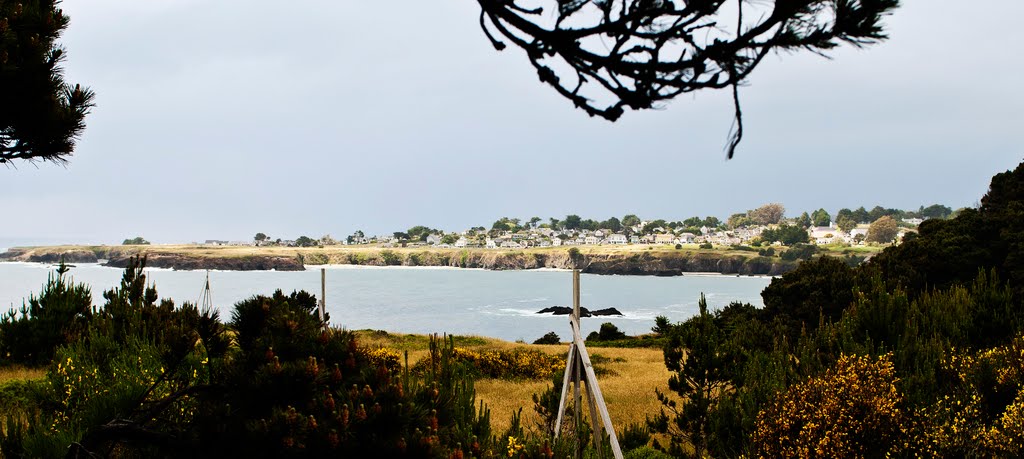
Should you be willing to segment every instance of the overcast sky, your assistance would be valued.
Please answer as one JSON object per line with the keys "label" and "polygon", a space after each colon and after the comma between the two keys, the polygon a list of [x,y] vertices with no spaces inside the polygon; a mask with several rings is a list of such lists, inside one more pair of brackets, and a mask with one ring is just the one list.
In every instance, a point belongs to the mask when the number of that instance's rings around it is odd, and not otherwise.
{"label": "overcast sky", "polygon": [[863,50],[842,48],[829,60],[808,53],[770,56],[741,90],[747,133],[735,159],[726,162],[723,150],[731,122],[731,99],[727,91],[685,96],[657,111],[629,112],[617,124],[588,117],[539,81],[521,50],[495,51],[478,28],[478,3],[470,0],[324,1],[68,0],[62,5],[72,22],[61,41],[68,50],[67,78],[95,89],[97,104],[76,152],[67,168],[48,164],[0,168],[0,239],[117,243],[136,234],[158,243],[250,238],[258,231],[280,238],[390,232],[421,225],[450,230],[490,224],[499,217],[562,217],[570,212],[598,220],[633,213],[645,218],[681,219],[695,215],[724,217],[769,202],[783,202],[789,216],[816,209],[880,205],[908,209],[937,202],[955,207],[975,205],[995,173],[1015,167],[1024,157],[1024,93],[1021,89],[1024,1],[908,0],[887,22],[891,40]]}

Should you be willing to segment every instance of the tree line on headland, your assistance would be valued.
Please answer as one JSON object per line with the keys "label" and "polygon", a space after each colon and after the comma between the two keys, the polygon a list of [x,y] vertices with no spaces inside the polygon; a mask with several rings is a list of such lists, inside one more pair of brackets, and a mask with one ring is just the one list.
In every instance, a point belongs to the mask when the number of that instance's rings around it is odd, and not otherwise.
{"label": "tree line on headland", "polygon": [[[763,293],[764,309],[745,304],[709,305],[702,297],[698,315],[680,324],[658,317],[653,328],[671,374],[667,392],[651,393],[665,405],[661,413],[650,413],[646,425],[617,426],[629,457],[939,456],[1019,457],[1024,451],[1024,287],[1024,166],[995,176],[979,208],[964,210],[953,219],[924,221],[919,235],[855,267],[831,257],[819,257],[772,281]],[[316,457],[331,454],[431,457],[565,457],[588,438],[587,427],[557,436],[542,426],[531,429],[514,420],[507,432],[492,433],[488,411],[477,404],[473,392],[474,365],[480,365],[448,343],[436,342],[426,363],[411,367],[389,352],[361,347],[351,332],[323,326],[313,296],[302,292],[253,297],[235,305],[227,322],[213,312],[158,297],[155,287],[146,282],[141,259],[127,267],[120,286],[104,293],[105,306],[93,310],[89,288],[71,283],[60,270],[24,308],[0,319],[0,354],[4,363],[47,364],[46,379],[3,386],[0,392],[8,421],[0,442],[5,456],[197,456]],[[555,384],[535,398],[536,411],[550,416]]]}

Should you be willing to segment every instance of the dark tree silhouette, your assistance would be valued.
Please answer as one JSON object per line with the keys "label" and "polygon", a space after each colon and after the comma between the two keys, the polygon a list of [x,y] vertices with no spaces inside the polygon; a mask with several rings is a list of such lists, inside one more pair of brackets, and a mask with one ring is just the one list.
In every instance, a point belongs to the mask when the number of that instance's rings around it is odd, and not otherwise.
{"label": "dark tree silhouette", "polygon": [[84,118],[92,106],[93,92],[79,85],[70,86],[63,80],[63,70],[59,65],[64,58],[64,50],[54,42],[70,21],[57,7],[58,1],[52,0],[25,1],[0,0],[0,163],[10,163],[15,160],[65,162],[73,152],[75,141],[84,129]]}
{"label": "dark tree silhouette", "polygon": [[726,150],[731,159],[744,133],[737,88],[770,51],[808,50],[820,54],[845,42],[859,47],[886,39],[880,19],[898,6],[898,0],[639,0],[535,0],[525,7],[526,0],[477,0],[481,6],[480,26],[498,51],[506,48],[499,35],[523,49],[541,79],[590,115],[616,121],[627,108],[636,110],[653,108],[658,103],[698,89],[732,89],[736,121]]}

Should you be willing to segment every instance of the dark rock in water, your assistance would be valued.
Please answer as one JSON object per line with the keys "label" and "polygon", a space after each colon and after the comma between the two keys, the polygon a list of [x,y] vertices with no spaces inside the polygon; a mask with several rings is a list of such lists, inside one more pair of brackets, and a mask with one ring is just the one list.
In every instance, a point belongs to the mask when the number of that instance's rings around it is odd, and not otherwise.
{"label": "dark rock in water", "polygon": [[595,316],[613,316],[611,315],[623,316],[623,314],[615,308],[606,308],[604,309],[596,310],[589,313]]}
{"label": "dark rock in water", "polygon": [[[589,311],[586,307],[581,307],[580,310],[581,317],[604,316],[610,316],[615,315],[622,316],[623,314],[615,308],[607,308],[593,311]],[[568,315],[572,313],[572,308],[561,306],[554,306],[552,307],[545,308],[537,312],[539,314],[545,314],[550,313],[554,315]]]}

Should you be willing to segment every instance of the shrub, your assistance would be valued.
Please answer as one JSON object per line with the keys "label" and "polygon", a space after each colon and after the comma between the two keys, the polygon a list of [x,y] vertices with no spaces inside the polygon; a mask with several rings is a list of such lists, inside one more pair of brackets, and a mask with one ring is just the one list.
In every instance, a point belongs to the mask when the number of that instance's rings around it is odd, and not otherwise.
{"label": "shrub", "polygon": [[776,400],[759,413],[752,440],[757,455],[763,457],[879,457],[904,454],[908,438],[909,420],[900,407],[903,397],[896,387],[898,381],[890,354],[877,359],[857,356],[842,356],[836,364],[822,375],[791,387]]}
{"label": "shrub", "polygon": [[20,310],[11,310],[0,318],[0,362],[39,365],[50,361],[58,347],[73,341],[84,332],[92,315],[92,297],[89,287],[83,284],[73,284],[72,279],[66,275],[69,269],[62,261],[54,273],[50,274],[39,295],[30,296],[27,305],[23,305]]}
{"label": "shrub", "polygon": [[599,331],[589,333],[585,341],[613,341],[627,338],[627,335],[619,330],[613,323],[606,322],[601,324]]}
{"label": "shrub", "polygon": [[380,252],[381,259],[385,265],[390,266],[402,265],[402,259],[400,255],[393,251],[389,250],[384,250]]}
{"label": "shrub", "polygon": [[710,243],[702,243],[704,244],[700,244],[699,247],[701,249],[713,249],[713,245]]}
{"label": "shrub", "polygon": [[[564,368],[565,364],[563,357],[550,355],[537,350],[518,348],[479,352],[458,347],[454,347],[452,351],[452,359],[467,366],[475,376],[482,377],[505,379],[541,379],[549,377],[551,374]],[[426,357],[414,365],[414,370],[422,372],[429,370],[430,358]]]}
{"label": "shrub", "polygon": [[680,244],[675,244],[675,249],[678,250],[682,249],[682,245]]}
{"label": "shrub", "polygon": [[787,261],[804,260],[810,260],[814,254],[818,253],[818,249],[817,246],[809,244],[796,244],[781,254],[780,258]]}
{"label": "shrub", "polygon": [[533,344],[544,345],[560,344],[561,340],[559,336],[553,331],[547,333],[543,336],[533,342]]}
{"label": "shrub", "polygon": [[624,459],[670,459],[672,456],[648,446],[645,446],[640,448],[629,450],[623,454]]}
{"label": "shrub", "polygon": [[632,423],[627,425],[618,437],[621,449],[624,451],[629,451],[645,447],[647,446],[651,439],[651,435],[646,425],[636,423]]}

